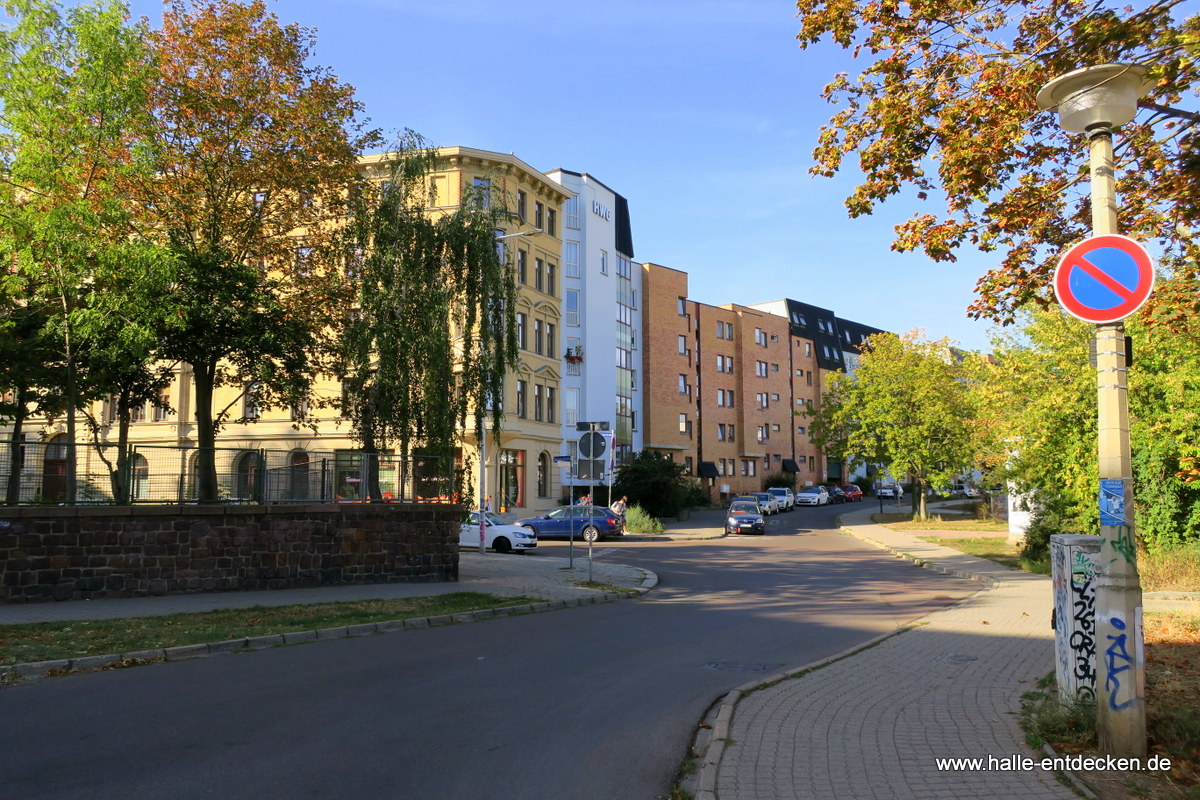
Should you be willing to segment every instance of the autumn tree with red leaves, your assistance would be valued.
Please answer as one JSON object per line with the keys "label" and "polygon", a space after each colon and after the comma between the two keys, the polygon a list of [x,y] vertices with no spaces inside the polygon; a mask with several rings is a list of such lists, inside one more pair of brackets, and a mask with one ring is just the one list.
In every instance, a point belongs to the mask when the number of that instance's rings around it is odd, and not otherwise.
{"label": "autumn tree with red leaves", "polygon": [[206,503],[217,499],[214,447],[216,433],[232,411],[213,407],[213,389],[225,384],[255,388],[258,403],[296,403],[307,390],[315,367],[313,346],[331,329],[327,316],[340,308],[342,258],[335,233],[357,179],[356,158],[376,137],[355,119],[361,109],[351,88],[326,69],[309,64],[315,42],[312,30],[280,23],[261,0],[170,0],[151,43],[159,73],[151,91],[152,123],[135,134],[135,150],[145,149],[158,167],[154,177],[128,184],[129,196],[141,210],[142,234],[165,241],[180,261],[180,276],[172,298],[179,324],[170,331],[162,355],[188,364],[194,380],[199,499]]}
{"label": "autumn tree with red leaves", "polygon": [[[1027,303],[1047,304],[1049,278],[1062,250],[1090,234],[1089,193],[1084,137],[1062,132],[1053,113],[1037,110],[1035,95],[1052,78],[1084,66],[1113,62],[1145,64],[1156,82],[1135,122],[1121,127],[1116,163],[1122,233],[1152,244],[1181,278],[1196,286],[1194,229],[1200,216],[1200,159],[1196,112],[1178,106],[1195,103],[1200,49],[1200,16],[1183,17],[1179,0],[1163,0],[1135,10],[1104,0],[1018,0],[1012,3],[977,0],[799,0],[800,44],[806,48],[827,37],[864,62],[860,76],[838,75],[827,85],[824,97],[841,107],[822,130],[812,172],[832,177],[853,153],[865,178],[845,203],[851,216],[873,213],[885,199],[904,191],[931,206],[897,226],[894,250],[921,250],[932,259],[951,262],[964,247],[996,253],[999,264],[979,279],[971,315],[1011,323],[1014,311]],[[1180,310],[1151,302],[1145,314],[1171,316]],[[1193,287],[1185,313],[1200,311]],[[932,206],[940,194],[945,210]]]}

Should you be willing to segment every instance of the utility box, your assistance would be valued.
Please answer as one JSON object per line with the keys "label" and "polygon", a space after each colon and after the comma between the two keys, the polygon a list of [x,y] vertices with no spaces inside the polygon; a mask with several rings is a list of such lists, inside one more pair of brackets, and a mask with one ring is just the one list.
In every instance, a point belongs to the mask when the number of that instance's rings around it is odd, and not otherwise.
{"label": "utility box", "polygon": [[1056,674],[1059,696],[1062,702],[1091,701],[1095,698],[1097,674],[1096,649],[1096,578],[1099,568],[1102,539],[1098,536],[1058,534],[1050,536],[1054,611]]}

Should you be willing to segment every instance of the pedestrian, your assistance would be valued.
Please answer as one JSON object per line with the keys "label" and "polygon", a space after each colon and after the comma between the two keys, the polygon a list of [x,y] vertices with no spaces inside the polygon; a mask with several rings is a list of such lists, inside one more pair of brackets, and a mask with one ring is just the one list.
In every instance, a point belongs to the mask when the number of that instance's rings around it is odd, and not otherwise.
{"label": "pedestrian", "polygon": [[485,506],[485,512],[492,512],[492,496],[489,494],[486,499]]}
{"label": "pedestrian", "polygon": [[625,514],[628,503],[628,497],[623,495],[620,499],[612,503],[609,509],[623,519]]}
{"label": "pedestrian", "polygon": [[586,505],[590,505],[591,501],[590,495],[586,494],[581,496],[577,502],[577,504],[582,506]]}

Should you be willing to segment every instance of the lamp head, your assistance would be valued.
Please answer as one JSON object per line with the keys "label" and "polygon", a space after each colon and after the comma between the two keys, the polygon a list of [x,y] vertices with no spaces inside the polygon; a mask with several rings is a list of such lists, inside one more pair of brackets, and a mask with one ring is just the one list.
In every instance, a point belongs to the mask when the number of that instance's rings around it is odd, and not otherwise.
{"label": "lamp head", "polygon": [[1139,65],[1107,64],[1079,69],[1053,79],[1037,95],[1038,107],[1044,110],[1055,109],[1058,113],[1061,127],[1068,132],[1083,132],[1095,127],[1115,128],[1131,121],[1136,114],[1138,99],[1146,94],[1154,82],[1146,79],[1147,68]]}

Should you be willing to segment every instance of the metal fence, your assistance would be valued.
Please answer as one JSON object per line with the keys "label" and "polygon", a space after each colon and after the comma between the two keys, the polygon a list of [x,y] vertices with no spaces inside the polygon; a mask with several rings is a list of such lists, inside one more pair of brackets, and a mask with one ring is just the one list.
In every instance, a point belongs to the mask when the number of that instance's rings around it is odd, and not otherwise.
{"label": "metal fence", "polygon": [[[53,442],[0,443],[0,497],[6,505],[112,504],[126,497],[128,502],[154,504],[196,502],[199,448],[136,444],[130,446],[127,462],[120,466],[116,444],[72,444]],[[408,457],[347,451],[276,450],[239,448],[213,448],[219,501],[233,503],[368,502],[371,474],[377,473],[381,499],[408,502],[450,502],[453,498],[453,466],[436,457],[412,456]],[[68,473],[72,460],[75,468],[75,497],[68,497]]]}

